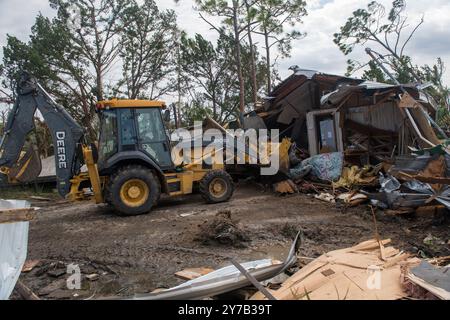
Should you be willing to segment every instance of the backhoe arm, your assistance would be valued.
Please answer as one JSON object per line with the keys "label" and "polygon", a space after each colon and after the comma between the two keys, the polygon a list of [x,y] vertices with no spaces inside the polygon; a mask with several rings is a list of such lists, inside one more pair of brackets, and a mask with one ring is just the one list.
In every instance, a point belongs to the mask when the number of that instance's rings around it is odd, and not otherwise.
{"label": "backhoe arm", "polygon": [[84,135],[84,131],[71,116],[67,113],[65,109],[57,104],[34,78],[24,72],[19,82],[17,90],[17,99],[9,116],[5,127],[3,139],[0,143],[0,167],[4,172],[13,167],[17,163],[28,134],[35,128],[34,123],[34,117],[36,110],[40,111],[50,131],[52,136],[55,155],[55,164],[58,189],[61,196],[65,197],[70,191],[71,186],[70,181],[73,177],[79,173],[83,156],[78,154],[78,145],[83,141]]}

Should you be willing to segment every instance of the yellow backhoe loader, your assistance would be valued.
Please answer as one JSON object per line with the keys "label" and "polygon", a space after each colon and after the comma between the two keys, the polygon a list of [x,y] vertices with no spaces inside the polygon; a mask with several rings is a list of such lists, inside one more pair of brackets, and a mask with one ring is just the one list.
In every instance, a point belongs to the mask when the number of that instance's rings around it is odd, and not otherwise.
{"label": "yellow backhoe loader", "polygon": [[[234,193],[233,180],[225,170],[223,164],[205,165],[204,158],[187,165],[176,167],[172,162],[171,147],[161,110],[165,108],[165,103],[157,101],[131,100],[114,100],[99,102],[97,108],[100,120],[100,132],[98,144],[86,145],[83,128],[61,107],[57,104],[34,78],[24,72],[18,85],[17,99],[8,119],[0,146],[0,172],[7,175],[20,162],[22,150],[27,136],[34,128],[33,116],[38,109],[51,132],[55,154],[55,164],[58,190],[61,196],[73,201],[95,198],[96,203],[109,203],[120,213],[126,215],[137,215],[149,212],[157,203],[162,193],[172,196],[186,195],[198,190],[207,203],[218,203],[228,201]],[[21,173],[31,161],[23,161]],[[80,172],[83,165],[87,166],[87,173]]]}

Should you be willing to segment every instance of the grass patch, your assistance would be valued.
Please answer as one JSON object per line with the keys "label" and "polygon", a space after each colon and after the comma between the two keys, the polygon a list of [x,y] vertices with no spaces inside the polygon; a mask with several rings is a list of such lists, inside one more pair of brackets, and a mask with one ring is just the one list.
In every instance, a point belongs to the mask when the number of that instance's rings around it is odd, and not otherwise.
{"label": "grass patch", "polygon": [[0,199],[15,200],[30,200],[31,197],[39,197],[48,198],[54,200],[60,199],[59,194],[52,189],[48,188],[41,191],[36,191],[34,187],[14,186],[8,187],[0,187]]}

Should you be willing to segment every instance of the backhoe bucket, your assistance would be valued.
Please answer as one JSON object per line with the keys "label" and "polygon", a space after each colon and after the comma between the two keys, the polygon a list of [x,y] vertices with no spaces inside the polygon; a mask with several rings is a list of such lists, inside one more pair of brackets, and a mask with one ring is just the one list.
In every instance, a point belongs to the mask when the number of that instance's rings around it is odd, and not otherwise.
{"label": "backhoe bucket", "polygon": [[39,176],[42,170],[42,164],[39,155],[37,151],[33,146],[29,146],[26,150],[22,152],[22,155],[17,163],[14,167],[9,170],[8,176],[10,183],[29,183],[35,181]]}

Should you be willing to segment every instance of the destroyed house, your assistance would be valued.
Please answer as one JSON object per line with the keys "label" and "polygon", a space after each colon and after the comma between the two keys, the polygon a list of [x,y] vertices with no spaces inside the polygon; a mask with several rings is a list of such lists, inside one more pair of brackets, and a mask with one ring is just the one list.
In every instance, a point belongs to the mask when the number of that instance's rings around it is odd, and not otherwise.
{"label": "destroyed house", "polygon": [[436,108],[427,95],[412,85],[398,86],[327,74],[306,70],[298,70],[274,89],[266,100],[263,106],[246,118],[245,123],[247,128],[256,128],[279,129],[281,138],[289,137],[298,147],[304,150],[312,156],[323,153],[344,152],[347,161],[359,164],[379,163],[410,152],[409,147],[431,147],[440,143],[437,130],[432,126],[433,122],[431,118],[435,116]]}

